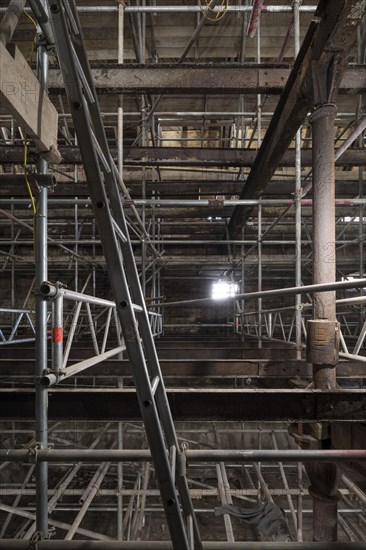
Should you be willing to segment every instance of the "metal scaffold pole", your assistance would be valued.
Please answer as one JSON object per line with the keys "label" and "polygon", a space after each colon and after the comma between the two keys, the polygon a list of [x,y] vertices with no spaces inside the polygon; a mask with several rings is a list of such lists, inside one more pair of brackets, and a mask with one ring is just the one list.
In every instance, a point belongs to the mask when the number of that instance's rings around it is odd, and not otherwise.
{"label": "metal scaffold pole", "polygon": [[[48,447],[48,402],[47,389],[41,386],[40,381],[42,374],[47,367],[47,302],[39,291],[43,281],[48,280],[48,253],[47,244],[48,240],[47,219],[47,210],[48,188],[44,185],[40,185],[35,218],[35,271],[36,282],[35,286],[36,292],[36,334],[35,349],[36,409],[35,413],[36,431],[36,442],[42,450]],[[40,538],[46,538],[48,534],[48,466],[45,462],[36,466],[36,483],[37,487],[36,500],[36,525]],[[37,66],[38,78],[44,90],[47,91],[49,58],[47,50],[44,45],[39,44],[37,50]],[[48,164],[44,159],[40,159],[37,166],[39,174],[48,174]]]}

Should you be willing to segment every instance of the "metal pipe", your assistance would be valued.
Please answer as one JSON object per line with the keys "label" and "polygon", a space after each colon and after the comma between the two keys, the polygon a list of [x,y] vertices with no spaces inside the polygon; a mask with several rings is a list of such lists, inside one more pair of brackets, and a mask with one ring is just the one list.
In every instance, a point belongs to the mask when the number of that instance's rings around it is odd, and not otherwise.
{"label": "metal pipe", "polygon": [[[291,496],[289,492],[289,486],[286,474],[282,462],[278,462],[282,481],[286,491],[286,494],[289,506],[294,527],[295,533],[297,533],[298,529],[298,524],[296,512]],[[271,435],[273,443],[275,449],[278,450],[277,440],[274,431]]]}
{"label": "metal pipe", "polygon": [[[0,510],[14,514],[28,519],[32,521],[36,519],[36,515],[27,511],[0,503]],[[79,528],[77,534],[101,541],[109,541],[113,540],[112,538],[87,529]],[[13,548],[25,548],[28,550],[30,549],[30,540],[21,541],[25,542],[26,546],[16,546],[5,544],[11,542],[13,542],[8,539],[4,540],[0,540],[0,549]],[[70,525],[64,522],[58,521],[53,519],[49,519],[49,524],[57,528],[64,530],[69,530]],[[37,542],[38,548],[48,548],[43,546],[39,547],[38,544],[42,545],[42,541]]]}
{"label": "metal pipe", "polygon": [[79,292],[72,291],[64,288],[59,288],[46,280],[44,280],[40,288],[40,292],[44,298],[55,298],[59,294],[63,296],[63,298],[71,301],[97,305],[108,307],[115,307],[115,302]]}
{"label": "metal pipe", "polygon": [[[147,206],[162,207],[166,206],[183,207],[192,207],[196,206],[213,208],[214,206],[221,207],[248,206],[260,206],[258,205],[273,207],[290,206],[294,205],[294,199],[226,199],[222,200],[218,199],[213,201],[208,199],[132,199],[125,198],[124,203],[125,207]],[[91,201],[87,198],[49,198],[49,205],[74,206],[75,204],[87,207],[91,207]],[[366,204],[366,198],[339,198],[334,201],[335,205],[341,207],[349,207]],[[29,201],[26,197],[22,198],[9,198],[3,197],[1,201],[3,205],[28,205]],[[313,199],[301,199],[301,205],[311,207],[313,204]],[[73,254],[80,258],[79,254]],[[66,249],[69,254],[73,253]],[[57,242],[51,239],[50,242]]]}
{"label": "metal pipe", "polygon": [[250,38],[254,37],[257,29],[263,9],[263,6],[264,0],[253,0],[253,3],[251,9],[251,14],[246,33]]}
{"label": "metal pipe", "polygon": [[139,510],[138,508],[137,513],[137,520],[132,535],[134,540],[139,540],[141,536],[142,529],[143,529],[145,509],[146,507],[147,489],[151,472],[150,462],[147,462],[145,465],[143,477],[143,483],[142,490],[144,493],[141,498]]}
{"label": "metal pipe", "polygon": [[89,303],[84,304],[86,307],[89,326],[89,328],[92,340],[94,351],[96,355],[99,355],[99,349],[96,335],[95,330],[94,323]]}
{"label": "metal pipe", "polygon": [[[74,466],[66,477],[58,486],[54,491],[52,496],[48,503],[48,511],[50,515],[54,510],[60,498],[65,494],[67,494],[67,488],[83,465],[81,462]],[[97,436],[90,446],[90,449],[94,449],[99,443],[102,438],[108,430],[111,425],[110,423],[107,423]],[[36,530],[36,524],[34,523],[26,532],[23,538],[27,540],[31,538]],[[75,489],[70,490],[74,496],[75,493]]]}
{"label": "metal pipe", "polygon": [[[117,131],[117,137],[118,145],[117,143],[118,153],[118,170],[122,180],[123,178],[123,95],[119,95],[118,99],[117,122],[118,120]],[[124,59],[124,19],[125,7],[124,2],[120,1],[118,4],[118,63],[123,65]]]}
{"label": "metal pipe", "polygon": [[[354,305],[366,303],[366,295],[361,297],[356,297],[352,298],[340,299],[336,300],[336,305]],[[285,307],[274,308],[263,310],[263,314],[269,313],[273,313],[285,311],[294,311],[297,306],[283,306]],[[302,309],[311,309],[314,305],[311,303],[302,303],[301,306]],[[243,316],[255,315],[257,313],[254,311],[250,311],[245,313],[244,311]]]}
{"label": "metal pipe", "polygon": [[[35,398],[35,412],[36,440],[41,449],[45,449],[48,445],[48,399],[47,390],[38,382],[47,366],[47,302],[41,294],[39,290],[43,281],[48,279],[47,218],[47,209],[48,189],[46,185],[41,185],[40,187],[35,218],[35,256],[36,324],[35,359],[35,375],[36,379]],[[37,488],[36,503],[36,516],[37,530],[41,539],[48,537],[48,468],[47,463],[36,464],[36,484]],[[42,44],[37,47],[37,75],[44,92],[47,93],[48,87],[48,74],[49,58],[47,50]],[[38,172],[46,175],[48,171],[48,163],[43,159],[39,159],[37,164]]]}
{"label": "metal pipe", "polygon": [[297,464],[297,484],[298,488],[297,503],[297,541],[302,543],[303,539],[303,491],[302,485],[303,479],[303,465],[300,461]]}
{"label": "metal pipe", "polygon": [[[152,239],[151,244],[173,245],[184,245],[188,246],[197,245],[214,246],[226,244],[235,245],[249,245],[256,244],[258,240],[252,240],[246,239],[240,240],[204,239],[200,240],[194,239],[169,239]],[[296,245],[296,240],[267,240],[261,244],[264,246],[285,246]],[[100,244],[100,240],[86,239],[82,239],[77,242],[82,246]],[[342,245],[356,245],[360,242],[358,238],[351,240],[337,240],[335,244]],[[32,246],[33,244],[31,240],[18,240],[17,244],[24,246]],[[0,242],[1,245],[11,245],[11,240],[2,240]],[[74,244],[75,240],[62,239],[65,244]],[[301,245],[309,245],[313,242],[310,240],[302,240]],[[142,242],[135,240],[131,240],[132,245],[138,245]],[[157,260],[153,260],[147,267],[151,268]],[[13,314],[19,311],[15,307]],[[359,298],[363,301],[363,296]]]}
{"label": "metal pipe", "polygon": [[360,501],[364,504],[366,504],[366,494],[354,483],[346,476],[343,474],[341,474],[341,479],[349,490],[353,492]]}
{"label": "metal pipe", "polygon": [[[167,541],[115,541],[111,542],[107,540],[102,542],[85,540],[72,541],[51,540],[37,542],[37,548],[40,550],[174,550],[171,543]],[[229,542],[221,541],[219,542],[202,542],[203,550],[283,550],[284,546],[283,542]],[[294,542],[286,542],[286,550],[364,550],[364,543],[347,542],[331,543],[320,543],[304,542],[300,543]],[[13,540],[0,540],[0,550],[29,550],[29,541]]]}
{"label": "metal pipe", "polygon": [[350,135],[344,142],[336,151],[336,160],[341,157],[341,156],[352,144],[356,139],[358,137],[359,137],[366,128],[366,118],[363,118],[359,123],[352,133]]}
{"label": "metal pipe", "polygon": [[54,300],[52,304],[52,322],[51,339],[52,361],[52,369],[57,376],[62,366],[63,354],[63,295],[58,293]]}
{"label": "metal pipe", "polygon": [[[243,116],[252,118],[256,116],[256,111],[218,111],[159,111],[155,112],[155,116],[161,118],[160,124],[166,123],[168,125],[178,120],[174,118],[167,119],[164,117],[214,117],[219,116],[226,117],[239,117]],[[343,118],[351,118],[349,125],[350,127],[354,120],[354,112],[339,112],[337,115],[337,120],[341,120]],[[124,112],[124,116],[141,118],[141,111],[130,111],[128,112]],[[115,111],[113,112],[105,112],[107,111],[101,113],[102,118],[114,118],[117,116]],[[12,115],[0,115],[0,120],[13,120]],[[273,116],[273,112],[266,111],[262,112],[262,117],[267,117],[269,118]],[[62,113],[62,118],[72,118],[71,113]],[[195,121],[196,124],[201,126],[201,121]],[[18,137],[13,143],[21,141]],[[11,174],[2,174],[2,176],[11,176]],[[341,138],[338,136],[337,141]],[[58,174],[57,170],[53,170]],[[69,179],[73,179],[70,175]]]}
{"label": "metal pipe", "polygon": [[[226,450],[206,449],[208,450],[186,450],[185,454],[188,462],[224,462],[231,461],[240,463],[245,462],[269,462],[273,461],[292,462],[336,462],[346,462],[361,461],[366,459],[366,450],[326,450],[322,449],[312,450]],[[98,449],[94,450],[76,449],[42,449],[38,450],[18,449],[0,449],[0,460],[11,462],[23,462],[38,463],[42,462],[77,461],[99,462],[103,461],[120,462],[138,462],[151,461],[151,455],[149,450],[130,450]]]}
{"label": "metal pipe", "polygon": [[77,531],[86,513],[98,490],[110,466],[110,462],[104,463],[106,464],[101,464],[98,470],[99,475],[96,480],[92,479],[93,485],[89,485],[90,490],[86,497],[84,502],[81,508],[67,534],[65,538],[65,542],[71,540]]}
{"label": "metal pipe", "polygon": [[[326,292],[344,289],[355,288],[362,288],[366,287],[366,279],[357,279],[359,280],[346,281],[342,281],[331,283],[327,283],[308,285],[297,287],[291,287],[279,289],[274,289],[265,291],[240,294],[236,294],[235,296],[225,298],[226,301],[233,300],[243,299],[247,300],[256,299],[260,297],[264,298],[268,297],[301,294]],[[206,305],[211,305],[215,304],[222,305],[222,301],[209,298],[202,298],[200,299],[195,299],[155,304],[154,307],[167,307],[179,305],[182,306],[187,306],[199,304]]]}
{"label": "metal pipe", "polygon": [[77,374],[120,353],[126,349],[126,345],[123,345],[88,359],[79,362],[69,367],[62,368],[56,373],[43,374],[40,379],[40,383],[42,387],[47,388],[55,385],[60,382]]}
{"label": "metal pipe", "polygon": [[10,42],[15,31],[16,27],[23,12],[27,0],[11,0],[7,8],[5,8],[3,18],[0,24],[0,41],[5,47]]}
{"label": "metal pipe", "polygon": [[[262,291],[262,231],[262,206],[260,205],[258,209],[258,284],[257,288],[259,293],[263,292]],[[258,348],[261,349],[262,347],[262,299],[260,296],[257,303],[258,309]]]}
{"label": "metal pipe", "polygon": [[[218,487],[218,493],[220,497],[221,504],[229,504],[227,497],[226,491],[225,491],[221,465],[223,465],[222,461],[221,463],[216,463],[216,472]],[[226,535],[228,542],[235,542],[234,535],[230,515],[227,513],[223,514]]]}
{"label": "metal pipe", "polygon": [[53,33],[49,19],[47,3],[40,0],[28,0],[29,5],[42,31],[44,38],[48,45],[54,45],[54,40]]}
{"label": "metal pipe", "polygon": [[[147,489],[146,491],[141,489],[132,488],[130,489],[121,489],[116,491],[115,489],[98,489],[98,496],[107,497],[119,495],[128,496],[137,495],[141,496],[145,495],[149,497],[159,497],[160,493],[158,489]],[[257,496],[258,490],[253,489],[231,489],[227,492],[233,497],[250,502],[255,502],[250,497]],[[191,498],[196,499],[201,499],[207,497],[214,497],[219,495],[218,489],[208,485],[206,489],[190,489]],[[2,496],[12,496],[16,495],[23,496],[35,496],[36,492],[35,489],[20,488],[8,488],[2,489]],[[68,488],[62,493],[66,496],[82,496],[83,489]],[[285,489],[269,488],[270,495],[285,497],[287,493]],[[357,514],[362,512],[362,508],[343,509],[342,512],[347,513],[353,513]],[[288,493],[292,496],[298,496],[300,491],[296,488],[291,488]],[[341,491],[342,496],[352,495],[352,491],[343,488]],[[49,489],[48,494],[54,496],[59,493],[59,488],[54,489]],[[310,493],[305,489],[304,493],[306,496]],[[273,470],[273,465],[268,466]],[[82,467],[83,463],[77,463]],[[249,467],[253,465],[245,465],[245,467]],[[192,480],[192,483],[199,483]],[[293,467],[291,464],[288,469]],[[262,469],[266,465],[262,465]]]}
{"label": "metal pipe", "polygon": [[[295,199],[295,237],[296,241],[295,264],[295,286],[301,286],[301,239],[302,235],[301,226],[301,198],[302,194],[301,171],[301,126],[296,134],[295,143],[295,191],[294,195]],[[294,24],[294,57],[296,58],[300,49],[300,8],[302,0],[294,0],[293,6]],[[295,295],[296,315],[295,314],[296,331],[297,359],[301,360],[301,352],[302,328],[301,323],[302,317],[302,313],[300,308],[301,304],[301,295]]]}
{"label": "metal pipe", "polygon": [[[14,513],[9,511],[9,513],[7,517],[2,526],[0,534],[0,539],[4,537],[7,528],[12,518],[13,514]],[[29,482],[33,473],[35,466],[36,465],[32,465],[29,469],[22,484],[21,488],[24,489]],[[22,494],[18,493],[12,505],[13,508],[16,508],[21,498]]]}
{"label": "metal pipe", "polygon": [[[120,461],[117,465],[117,479],[118,483],[117,490],[118,488],[117,503],[117,537],[119,541],[123,540],[124,536],[123,521],[123,496],[119,493],[123,487],[123,465]],[[123,426],[122,422],[118,422],[117,434],[118,450],[123,450]]]}
{"label": "metal pipe", "polygon": [[[133,6],[127,5],[125,8],[125,13],[157,13],[201,13],[207,10],[207,8],[196,5],[187,6],[182,4],[172,6],[160,6],[156,5],[152,6]],[[82,15],[95,14],[100,15],[118,13],[118,7],[114,6],[79,6],[77,9],[78,13]],[[292,13],[292,6],[288,5],[266,5],[262,7],[262,13]],[[251,12],[252,8],[251,6],[239,5],[229,5],[226,10],[228,12],[238,13]],[[301,6],[299,11],[306,13],[315,13],[316,9],[316,5],[308,6]],[[6,8],[0,8],[0,13],[6,12]],[[216,6],[215,11],[219,12],[222,8]],[[25,11],[31,12],[30,8],[25,8]]]}
{"label": "metal pipe", "polygon": [[[39,384],[39,380],[47,366],[47,303],[38,292],[36,295],[36,309],[35,316],[36,320],[35,361],[36,391],[36,410],[35,414],[36,430],[36,439],[43,449],[47,447],[48,441],[48,404],[47,391]],[[47,188],[41,188],[38,202],[36,220],[36,288],[39,288],[40,282],[47,277]],[[44,538],[48,534],[47,511],[47,486],[48,482],[47,465],[45,462],[37,467],[36,480],[38,489],[37,494],[37,528]]]}

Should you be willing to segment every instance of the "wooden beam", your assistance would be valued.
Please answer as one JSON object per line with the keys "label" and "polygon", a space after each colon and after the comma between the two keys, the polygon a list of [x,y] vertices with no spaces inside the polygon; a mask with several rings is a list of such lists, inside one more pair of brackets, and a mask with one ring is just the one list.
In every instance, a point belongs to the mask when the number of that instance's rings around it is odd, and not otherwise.
{"label": "wooden beam", "polygon": [[38,80],[24,57],[16,46],[12,45],[7,48],[0,42],[0,101],[3,109],[12,114],[25,132],[27,137],[36,141],[38,152],[52,151],[56,156],[51,160],[57,160],[57,142],[58,114],[47,94],[43,90]]}

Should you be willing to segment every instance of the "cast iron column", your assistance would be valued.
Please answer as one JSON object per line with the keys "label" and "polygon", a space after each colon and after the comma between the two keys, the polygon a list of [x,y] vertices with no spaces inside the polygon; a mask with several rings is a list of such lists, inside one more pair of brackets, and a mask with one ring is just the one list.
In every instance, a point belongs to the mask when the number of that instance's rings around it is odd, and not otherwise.
{"label": "cast iron column", "polygon": [[[337,110],[333,103],[324,103],[315,109],[310,120],[312,127],[313,175],[313,283],[330,283],[336,281],[335,234],[335,160],[334,156],[335,128],[334,124]],[[308,322],[307,361],[313,363],[313,372],[314,388],[327,390],[336,388],[336,365],[338,361],[339,345],[339,328],[336,319],[336,300],[335,291],[320,293],[315,293],[313,300],[313,320]],[[325,463],[323,464],[307,464],[306,467],[311,483],[309,491],[313,498],[313,540],[318,542],[337,541],[337,504],[339,499],[338,484],[338,470],[336,464]],[[331,444],[329,426],[325,424],[317,424],[311,427],[311,431],[314,447],[327,448]]]}
{"label": "cast iron column", "polygon": [[[335,128],[334,123],[337,111],[336,106],[331,102],[317,107],[310,119],[313,133],[313,274],[313,284],[334,282],[336,279],[335,237],[335,178],[334,169],[335,161],[334,154]],[[313,300],[313,321],[308,324],[309,333],[308,338],[308,360],[313,363],[313,375],[315,388],[322,389],[334,389],[336,385],[336,365],[338,361],[339,337],[339,331],[336,316],[335,291],[320,293],[315,293]]]}

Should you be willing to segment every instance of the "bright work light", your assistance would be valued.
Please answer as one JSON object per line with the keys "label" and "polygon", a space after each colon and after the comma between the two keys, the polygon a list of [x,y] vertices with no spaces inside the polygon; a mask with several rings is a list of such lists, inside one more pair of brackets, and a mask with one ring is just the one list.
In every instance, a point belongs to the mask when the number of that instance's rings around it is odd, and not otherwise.
{"label": "bright work light", "polygon": [[235,296],[238,291],[238,284],[232,282],[224,281],[219,281],[212,284],[212,293],[211,297],[216,300],[222,300],[231,297]]}

